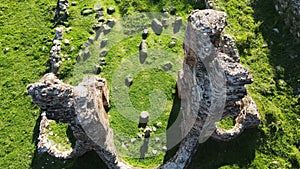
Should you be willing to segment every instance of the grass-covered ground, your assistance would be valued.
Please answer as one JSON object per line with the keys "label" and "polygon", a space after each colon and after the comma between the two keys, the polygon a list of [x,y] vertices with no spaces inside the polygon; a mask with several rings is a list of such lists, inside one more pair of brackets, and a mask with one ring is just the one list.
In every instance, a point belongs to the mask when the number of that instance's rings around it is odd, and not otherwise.
{"label": "grass-covered ground", "polygon": [[[210,140],[200,146],[196,155],[193,159],[189,168],[299,168],[300,162],[299,144],[300,138],[299,96],[300,80],[300,52],[299,45],[288,32],[288,27],[283,24],[283,19],[276,13],[272,0],[218,0],[219,9],[228,13],[228,25],[225,31],[235,38],[241,57],[241,62],[249,68],[254,76],[254,83],[249,86],[249,93],[255,100],[262,117],[262,122],[258,129],[248,130],[237,139],[229,143],[217,142]],[[64,161],[55,159],[45,154],[38,154],[35,149],[37,141],[40,109],[32,103],[25,87],[30,83],[35,82],[46,72],[50,49],[54,35],[53,20],[56,0],[31,0],[14,2],[6,0],[0,0],[0,79],[0,168],[92,168],[105,168],[101,161],[93,151],[82,157]],[[106,58],[107,64],[100,75],[109,80],[112,97],[112,101],[109,113],[112,126],[117,133],[125,133],[130,139],[140,132],[136,122],[131,122],[119,112],[117,100],[123,94],[127,103],[126,96],[133,104],[124,112],[132,116],[133,121],[136,117],[138,112],[148,110],[151,114],[151,110],[161,110],[150,105],[158,101],[165,104],[165,109],[157,113],[157,118],[150,123],[151,128],[159,122],[164,123],[161,128],[157,127],[157,135],[162,132],[168,124],[168,116],[171,111],[175,92],[176,73],[177,66],[173,55],[167,56],[157,63],[153,62],[144,63],[148,69],[136,72],[131,68],[142,69],[131,65],[138,61],[138,48],[141,38],[141,33],[127,37],[120,37],[119,45],[109,44],[109,52]],[[64,45],[62,54],[66,61],[62,65],[59,77],[71,83],[81,74],[74,74],[81,70],[94,65],[89,63],[81,65],[76,64],[76,58],[85,41],[92,35],[92,25],[96,22],[94,15],[82,16],[81,11],[85,8],[92,7],[96,3],[106,6],[113,5],[117,7],[116,13],[110,16],[118,20],[127,13],[132,14],[139,12],[159,12],[165,7],[176,6],[177,14],[185,18],[192,9],[205,7],[201,2],[182,0],[173,1],[141,0],[137,1],[127,0],[123,1],[119,0],[99,1],[74,0],[78,4],[68,8],[70,14],[67,25],[73,28],[64,34],[64,38],[70,40],[70,45]],[[169,46],[172,35],[155,36],[151,31],[148,40],[148,50],[161,48],[168,53],[178,54],[178,58],[182,58],[181,44],[178,40],[174,48]],[[152,158],[141,159],[124,158],[132,164],[144,167],[154,166],[163,162],[163,154]],[[53,139],[62,139],[67,136],[72,140],[70,132],[65,125],[59,124],[51,128],[59,137]],[[129,150],[140,149],[139,145],[132,148],[128,140],[119,140],[116,133],[116,143],[121,148],[123,143]],[[133,85],[129,88],[123,86],[124,76],[129,74],[133,77]],[[173,69],[169,71],[164,71],[161,66],[167,61],[172,61]],[[89,48],[96,55],[99,51],[98,46]],[[128,70],[120,68],[123,63],[128,66]],[[160,96],[151,100],[151,93]],[[158,145],[149,143],[149,150]],[[117,90],[127,90],[127,95]],[[115,82],[119,89],[112,87]],[[279,34],[272,29],[278,28]],[[57,131],[66,131],[60,135]],[[224,125],[229,125],[230,118]],[[111,37],[113,42],[119,40]],[[128,151],[121,150],[125,155]],[[123,83],[118,81],[118,75]],[[71,50],[72,45],[75,49]]]}

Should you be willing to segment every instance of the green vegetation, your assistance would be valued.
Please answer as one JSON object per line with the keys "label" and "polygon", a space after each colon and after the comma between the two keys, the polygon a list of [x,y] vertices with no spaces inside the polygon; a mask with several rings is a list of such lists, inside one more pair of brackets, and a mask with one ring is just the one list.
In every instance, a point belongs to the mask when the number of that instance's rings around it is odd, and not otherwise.
{"label": "green vegetation", "polygon": [[[247,130],[244,134],[237,139],[229,143],[217,142],[211,139],[200,146],[196,155],[193,159],[189,168],[299,168],[300,162],[299,142],[300,138],[299,96],[300,70],[300,57],[292,57],[300,54],[299,44],[294,41],[292,35],[288,33],[289,27],[283,24],[283,19],[276,13],[272,0],[218,0],[218,6],[228,14],[228,25],[225,31],[235,38],[241,57],[241,62],[250,69],[254,76],[254,83],[248,86],[250,95],[254,98],[262,117],[262,122],[258,129]],[[56,2],[47,0],[31,0],[14,2],[6,0],[0,0],[0,78],[0,168],[99,168],[106,168],[95,152],[89,152],[82,157],[69,160],[58,160],[46,154],[38,154],[36,148],[38,133],[40,109],[32,103],[25,87],[30,83],[36,82],[47,71],[49,52],[55,32],[53,19]],[[111,125],[115,132],[115,142],[119,151],[126,161],[136,166],[145,167],[151,167],[162,163],[164,156],[162,148],[166,141],[166,137],[160,137],[168,125],[168,120],[174,101],[176,77],[183,55],[181,47],[182,36],[173,34],[167,31],[160,36],[155,35],[151,30],[147,40],[149,57],[142,67],[138,57],[138,50],[141,39],[141,33],[137,31],[133,34],[126,36],[114,29],[108,36],[110,40],[106,48],[110,51],[105,57],[107,64],[102,67],[101,76],[108,80],[111,91],[111,104],[109,111]],[[117,7],[116,12],[111,17],[105,13],[106,18],[113,18],[118,21],[122,21],[121,16],[125,16],[139,12],[160,12],[163,8],[176,7],[178,16],[185,18],[193,8],[204,8],[203,3],[198,1],[177,0],[173,1],[143,0],[134,1],[130,0],[89,1],[81,0],[74,0],[78,5],[67,8],[70,14],[67,24],[63,25],[71,28],[64,33],[64,39],[68,39],[71,44],[63,44],[61,57],[65,59],[58,74],[60,78],[73,84],[78,83],[84,75],[91,74],[94,66],[98,61],[100,39],[89,48],[92,56],[85,62],[76,63],[76,58],[79,52],[86,47],[82,44],[91,36],[95,36],[91,27],[97,22],[93,15],[81,16],[81,11],[86,8],[92,8],[95,3],[99,3],[105,7],[113,5]],[[158,156],[141,159],[129,158],[127,153],[140,153],[140,149],[144,144],[142,140],[136,140],[134,144],[129,143],[142,130],[138,128],[138,116],[140,111],[149,111],[151,117],[155,117],[149,124],[150,128],[156,127],[156,132],[152,133],[151,138],[159,137],[161,141],[149,140],[148,151],[159,150]],[[49,125],[54,133],[60,137],[51,137],[54,141],[66,143],[73,147],[72,135],[65,125],[59,124]],[[133,84],[129,88],[125,86],[124,79],[129,75],[133,76]],[[230,128],[233,120],[229,118],[219,124],[225,128]],[[173,62],[173,68],[167,71],[162,68],[167,61]],[[173,35],[178,39],[174,47],[169,46]],[[275,33],[274,28],[278,28],[281,33]],[[157,127],[157,122],[162,122],[161,126]],[[143,24],[143,20],[137,21],[138,24]],[[125,104],[124,110],[119,109]],[[166,105],[159,107],[155,105]]]}

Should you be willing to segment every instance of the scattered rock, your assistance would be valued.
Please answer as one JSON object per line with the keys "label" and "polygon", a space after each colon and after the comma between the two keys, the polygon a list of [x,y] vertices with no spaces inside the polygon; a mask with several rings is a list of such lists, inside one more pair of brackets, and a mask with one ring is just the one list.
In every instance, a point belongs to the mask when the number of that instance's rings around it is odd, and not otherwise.
{"label": "scattered rock", "polygon": [[68,39],[65,39],[64,42],[65,45],[69,45],[70,43]]}
{"label": "scattered rock", "polygon": [[88,40],[90,44],[93,44],[94,40],[94,37],[89,37]]}
{"label": "scattered rock", "polygon": [[110,6],[107,10],[107,13],[111,15],[112,14],[115,12],[115,7],[114,6]]}
{"label": "scattered rock", "polygon": [[176,43],[175,41],[171,41],[169,45],[170,49],[171,48],[175,47]]}
{"label": "scattered rock", "polygon": [[[99,30],[102,26],[102,22],[99,22],[95,24],[94,23],[93,28],[95,30]],[[97,32],[96,33],[97,35]]]}
{"label": "scattered rock", "polygon": [[162,122],[158,122],[154,125],[159,128],[160,127],[162,127]]}
{"label": "scattered rock", "polygon": [[134,142],[135,144],[136,138],[132,138],[130,141],[133,145]]}
{"label": "scattered rock", "polygon": [[107,25],[112,28],[113,28],[114,24],[115,26],[115,21],[112,19],[108,19],[107,21]]}
{"label": "scattered rock", "polygon": [[173,33],[175,34],[179,32],[182,25],[182,18],[181,17],[177,17],[175,20],[173,29]]}
{"label": "scattered rock", "polygon": [[277,33],[281,33],[280,32],[278,28],[273,28],[273,31]]}
{"label": "scattered rock", "polygon": [[4,49],[4,53],[7,53],[8,52],[10,48],[8,47]]}
{"label": "scattered rock", "polygon": [[82,10],[81,14],[84,15],[88,15],[93,13],[93,10],[89,8],[87,9]]}
{"label": "scattered rock", "polygon": [[145,61],[148,55],[147,50],[147,45],[146,40],[142,40],[139,47],[140,48],[139,55],[140,63],[142,63],[142,65]]}
{"label": "scattered rock", "polygon": [[152,150],[153,155],[156,155],[157,154],[157,150]]}
{"label": "scattered rock", "polygon": [[143,134],[139,133],[137,134],[137,138],[142,139],[143,138]]}
{"label": "scattered rock", "polygon": [[103,16],[104,18],[104,14],[103,11],[100,11],[96,12],[96,13],[95,17],[98,18]]}
{"label": "scattered rock", "polygon": [[105,35],[109,33],[110,33],[111,29],[111,27],[106,24],[104,24],[103,27],[103,31]]}
{"label": "scattered rock", "polygon": [[94,7],[95,12],[96,11],[100,11],[104,9],[103,8],[100,4],[95,4]]}
{"label": "scattered rock", "polygon": [[125,79],[125,85],[129,87],[132,85],[133,81],[131,76],[129,74]]}
{"label": "scattered rock", "polygon": [[98,19],[98,23],[99,22],[103,23],[105,21],[105,17],[104,16],[100,16]]}
{"label": "scattered rock", "polygon": [[151,26],[154,32],[158,35],[160,35],[161,34],[163,30],[163,26],[162,23],[155,18],[154,20],[153,18],[152,25],[153,26]]}
{"label": "scattered rock", "polygon": [[98,65],[94,67],[94,73],[96,74],[100,74],[101,72],[101,66]]}
{"label": "scattered rock", "polygon": [[162,149],[165,153],[167,151],[167,147],[165,146],[163,146]]}
{"label": "scattered rock", "polygon": [[80,53],[76,58],[77,63],[79,63],[81,59]]}
{"label": "scattered rock", "polygon": [[168,27],[168,20],[167,19],[163,19],[162,22],[163,27],[166,28]]}
{"label": "scattered rock", "polygon": [[90,53],[89,49],[85,49],[83,56],[84,61],[85,60],[89,58],[90,57]]}
{"label": "scattered rock", "polygon": [[156,127],[152,127],[152,131],[155,132],[157,131]]}
{"label": "scattered rock", "polygon": [[109,52],[105,49],[104,49],[100,52],[99,56],[102,57],[106,56],[108,53]]}
{"label": "scattered rock", "polygon": [[137,127],[142,128],[140,127],[145,128],[147,124],[149,121],[149,113],[146,111],[144,111],[140,113],[139,122],[139,126]]}
{"label": "scattered rock", "polygon": [[102,40],[100,44],[100,47],[103,48],[107,45],[108,41],[108,39],[106,38]]}
{"label": "scattered rock", "polygon": [[167,12],[163,12],[163,16],[165,17],[169,17],[169,12],[165,11]]}
{"label": "scattered rock", "polygon": [[145,136],[143,137],[148,138],[149,138],[152,131],[151,128],[147,127],[146,127],[144,131]]}
{"label": "scattered rock", "polygon": [[123,142],[121,146],[121,147],[127,150],[128,148],[127,147]]}
{"label": "scattered rock", "polygon": [[100,66],[105,65],[106,65],[106,61],[104,57],[101,57],[99,60],[99,62]]}
{"label": "scattered rock", "polygon": [[159,142],[160,140],[160,138],[159,137],[155,137],[155,142]]}
{"label": "scattered rock", "polygon": [[76,6],[77,4],[77,2],[72,2],[71,4],[72,6]]}
{"label": "scattered rock", "polygon": [[173,65],[172,64],[171,62],[167,62],[164,66],[164,70],[167,71],[171,69]]}
{"label": "scattered rock", "polygon": [[171,15],[175,15],[176,13],[176,8],[175,7],[171,7],[169,10]]}
{"label": "scattered rock", "polygon": [[148,29],[144,29],[142,35],[142,37],[144,40],[148,37],[149,33]]}

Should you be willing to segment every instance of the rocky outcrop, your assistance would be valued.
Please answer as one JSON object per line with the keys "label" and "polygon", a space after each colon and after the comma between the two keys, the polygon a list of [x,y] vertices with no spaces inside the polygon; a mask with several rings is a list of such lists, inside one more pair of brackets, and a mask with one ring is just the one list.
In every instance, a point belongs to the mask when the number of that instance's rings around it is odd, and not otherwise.
{"label": "rocky outcrop", "polygon": [[[239,63],[239,56],[233,40],[229,35],[221,36],[221,34],[226,25],[226,13],[208,9],[210,10],[197,10],[191,13],[189,17],[183,46],[185,53],[185,57],[183,65],[183,70],[179,71],[177,86],[179,95],[181,99],[181,110],[182,118],[180,126],[182,139],[179,148],[174,157],[157,168],[172,169],[182,169],[187,167],[199,144],[204,142],[211,137],[224,141],[230,141],[239,135],[247,128],[256,127],[260,121],[260,117],[256,106],[254,102],[247,94],[247,89],[245,85],[252,83],[252,76],[248,69]],[[50,73],[45,75],[39,82],[28,85],[27,89],[34,102],[41,107],[43,114],[40,129],[40,140],[38,147],[41,151],[45,151],[54,156],[60,158],[70,158],[74,156],[79,156],[90,150],[95,150],[101,159],[106,163],[109,168],[119,168],[124,169],[135,168],[125,163],[118,155],[113,140],[113,131],[109,126],[109,122],[104,107],[109,105],[109,96],[107,83],[104,79],[97,76],[91,76],[85,77],[79,85],[74,87],[60,81],[54,74]],[[48,124],[47,119],[68,123],[72,129],[74,137],[77,139],[75,147],[71,150],[66,152],[60,152],[53,146],[49,146],[45,128]],[[228,116],[232,116],[236,117],[236,123],[233,129],[229,130],[225,130],[218,127],[215,123]],[[151,130],[144,130],[145,138],[150,136]],[[141,49],[145,48],[146,43],[144,40],[141,45]],[[153,154],[158,153],[154,150]]]}
{"label": "rocky outcrop", "polygon": [[289,26],[290,26],[290,32],[295,35],[296,39],[300,40],[300,1],[298,0],[274,0],[275,6],[276,11],[281,15],[283,16],[285,24]]}

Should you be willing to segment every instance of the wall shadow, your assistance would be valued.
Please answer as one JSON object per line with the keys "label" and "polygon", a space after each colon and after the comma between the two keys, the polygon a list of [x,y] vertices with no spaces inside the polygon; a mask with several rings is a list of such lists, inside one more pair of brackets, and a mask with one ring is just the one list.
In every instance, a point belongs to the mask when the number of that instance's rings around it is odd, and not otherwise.
{"label": "wall shadow", "polygon": [[[259,32],[261,32],[265,41],[268,43],[268,47],[270,50],[269,61],[272,66],[276,72],[276,76],[274,80],[278,82],[278,80],[282,79],[286,82],[288,86],[292,87],[294,91],[294,95],[300,94],[300,91],[297,91],[300,87],[300,40],[296,41],[294,36],[289,32],[290,27],[284,23],[284,18],[277,13],[273,0],[256,0],[252,5],[254,12],[254,17],[256,22],[260,22],[262,23],[259,28]],[[277,86],[279,90],[281,88]]]}
{"label": "wall shadow", "polygon": [[[36,148],[33,154],[32,160],[31,163],[30,168],[35,169],[62,169],[60,168],[69,169],[99,169],[99,168],[103,169],[107,169],[106,165],[105,164],[95,151],[91,151],[87,153],[80,157],[76,157],[72,159],[68,160],[62,160],[55,158],[51,156],[46,153],[39,153],[37,149],[38,148]],[[34,126],[32,138],[32,143],[37,147],[39,132],[39,126],[41,119],[41,115],[36,121],[35,128]],[[73,135],[72,131],[70,127],[68,127],[66,131],[68,137],[71,142],[73,148],[74,145],[75,147],[75,142],[76,140]]]}
{"label": "wall shadow", "polygon": [[[176,86],[176,91],[173,96],[173,103],[169,118],[168,122],[166,136],[167,134],[167,145],[174,145],[174,138],[180,138],[181,136],[179,124],[176,123],[176,119],[178,123],[178,119],[182,118],[181,114],[180,113],[181,101],[179,97],[178,98],[178,93],[177,84]],[[164,163],[174,156],[178,149],[180,143],[173,147],[166,146],[168,147],[168,150],[164,158]],[[175,128],[175,130],[168,130],[171,126]]]}
{"label": "wall shadow", "polygon": [[229,142],[223,142],[217,141],[211,138],[204,143],[199,145],[198,149],[196,153],[193,157],[189,166],[188,165],[188,169],[209,169],[218,168],[225,165],[236,165],[242,168],[248,168],[251,163],[255,157],[255,150],[257,146],[258,148],[259,142],[258,143],[259,134],[258,129],[248,129],[243,132],[238,138]]}

